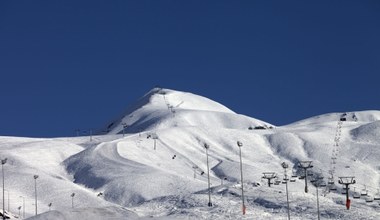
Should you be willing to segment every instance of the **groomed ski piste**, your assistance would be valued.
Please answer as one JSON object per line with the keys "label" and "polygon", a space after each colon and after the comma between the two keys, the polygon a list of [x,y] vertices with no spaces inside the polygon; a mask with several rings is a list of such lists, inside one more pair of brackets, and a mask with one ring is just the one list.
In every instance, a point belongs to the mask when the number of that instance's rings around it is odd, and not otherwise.
{"label": "groomed ski piste", "polygon": [[[331,113],[310,118],[284,126],[276,126],[266,122],[236,113],[221,104],[194,94],[155,87],[128,109],[122,116],[108,123],[99,135],[89,136],[48,138],[0,137],[0,159],[8,159],[3,166],[5,193],[0,209],[4,207],[10,219],[31,219],[35,220],[56,219],[235,219],[288,219],[286,188],[288,184],[290,219],[318,219],[317,197],[321,219],[380,219],[380,191],[380,111],[366,111]],[[345,209],[346,196],[338,177],[354,177],[356,183],[349,186],[350,210]],[[303,161],[311,161],[313,166],[306,175],[309,192],[305,193],[305,175],[298,165]],[[239,150],[241,150],[245,211],[242,215],[242,189]],[[276,177],[271,180],[271,187],[262,175],[272,171]],[[284,180],[283,161],[289,165],[287,172],[288,180]],[[207,154],[209,168],[210,192],[208,188]],[[318,179],[318,197],[314,179]],[[37,193],[37,216],[36,211],[36,189]],[[205,145],[209,146],[206,154]],[[238,142],[242,144],[239,149]]]}

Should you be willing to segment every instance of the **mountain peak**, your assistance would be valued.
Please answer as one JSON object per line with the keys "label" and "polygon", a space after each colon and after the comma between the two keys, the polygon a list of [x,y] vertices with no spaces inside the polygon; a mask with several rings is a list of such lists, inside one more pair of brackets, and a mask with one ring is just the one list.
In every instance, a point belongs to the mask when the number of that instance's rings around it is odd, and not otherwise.
{"label": "mountain peak", "polygon": [[134,133],[147,130],[181,126],[200,126],[204,127],[215,126],[221,126],[227,128],[246,128],[254,126],[271,126],[267,123],[238,114],[221,104],[205,97],[190,93],[163,88],[155,87],[147,93],[126,111],[122,116],[108,124],[106,129],[107,133],[113,134],[122,132],[124,126],[126,131]]}

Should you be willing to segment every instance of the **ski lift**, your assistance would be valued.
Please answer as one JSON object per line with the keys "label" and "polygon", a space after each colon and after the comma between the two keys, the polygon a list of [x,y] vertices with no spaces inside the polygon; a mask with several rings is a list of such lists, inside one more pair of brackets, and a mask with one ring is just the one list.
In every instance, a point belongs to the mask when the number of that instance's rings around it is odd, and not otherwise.
{"label": "ski lift", "polygon": [[380,200],[380,191],[379,188],[377,194],[375,194],[374,199],[375,200]]}
{"label": "ski lift", "polygon": [[322,187],[326,187],[328,185],[324,182],[323,182],[318,186]]}
{"label": "ski lift", "polygon": [[301,180],[305,179],[305,176],[300,176],[299,179]]}
{"label": "ski lift", "polygon": [[361,196],[367,196],[368,194],[368,190],[366,189],[366,185],[363,186],[365,187],[361,192]]}
{"label": "ski lift", "polygon": [[275,180],[274,185],[279,185],[281,182],[282,181],[278,179],[280,178],[276,177]]}
{"label": "ski lift", "polygon": [[297,175],[295,170],[293,170],[292,173],[291,177],[293,178],[297,178]]}
{"label": "ski lift", "polygon": [[367,196],[365,200],[367,203],[372,203],[373,202],[373,198],[371,196]]}
{"label": "ski lift", "polygon": [[356,191],[356,187],[354,187],[354,191],[353,196],[354,199],[359,199],[360,198],[360,194],[357,192]]}
{"label": "ski lift", "polygon": [[335,184],[331,184],[333,185],[330,185],[329,190],[332,191],[337,191],[337,186],[336,188]]}

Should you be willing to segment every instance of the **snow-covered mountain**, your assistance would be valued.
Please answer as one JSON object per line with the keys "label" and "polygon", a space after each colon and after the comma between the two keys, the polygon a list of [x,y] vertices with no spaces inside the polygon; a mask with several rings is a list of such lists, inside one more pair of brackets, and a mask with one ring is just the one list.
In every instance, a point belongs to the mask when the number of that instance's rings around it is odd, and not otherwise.
{"label": "snow-covered mountain", "polygon": [[[5,176],[5,189],[9,194],[10,207],[5,203],[5,209],[16,215],[25,208],[26,218],[34,215],[35,183],[37,183],[39,215],[30,219],[143,219],[147,218],[164,219],[287,219],[286,191],[283,183],[284,171],[280,163],[288,163],[290,215],[292,219],[317,219],[317,202],[316,189],[310,181],[320,175],[319,199],[321,219],[380,219],[378,198],[380,185],[379,165],[380,151],[380,111],[366,111],[324,114],[280,127],[246,116],[237,114],[223,105],[201,96],[172,90],[154,88],[128,109],[125,113],[108,124],[105,129],[108,133],[91,137],[74,137],[47,139],[12,137],[0,137],[0,158],[9,158],[4,166]],[[351,208],[346,210],[342,186],[338,183],[339,177],[355,176],[356,183],[350,186]],[[312,161],[313,168],[308,170],[308,193],[304,192],[303,172],[298,166],[301,161]],[[242,215],[240,163],[238,141],[243,144],[241,148],[246,215]],[[273,184],[270,188],[263,177],[264,172],[274,172],[278,178],[272,179]],[[208,153],[211,191],[209,198],[205,144],[209,146]],[[207,207],[210,197],[213,207]],[[40,175],[34,183],[33,175]],[[367,193],[357,199],[351,197]]]}
{"label": "snow-covered mountain", "polygon": [[126,132],[134,133],[142,131],[154,130],[158,130],[175,127],[212,127],[219,128],[242,129],[258,126],[263,126],[267,127],[272,126],[265,122],[242,115],[237,114],[231,110],[224,106],[207,98],[193,94],[166,89],[158,88],[154,88],[133,105],[120,117],[109,123],[106,128],[101,130],[111,134],[121,133],[124,127]]}

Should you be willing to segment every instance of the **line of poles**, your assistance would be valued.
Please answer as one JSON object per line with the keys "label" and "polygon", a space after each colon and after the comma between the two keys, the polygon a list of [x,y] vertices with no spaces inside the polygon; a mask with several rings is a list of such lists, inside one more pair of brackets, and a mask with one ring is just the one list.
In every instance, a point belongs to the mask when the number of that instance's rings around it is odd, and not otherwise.
{"label": "line of poles", "polygon": [[[2,219],[5,220],[7,217],[5,211],[4,191],[8,193],[8,212],[10,209],[10,205],[9,207],[10,200],[9,195],[9,191],[5,190],[4,177],[4,167],[3,167],[6,163],[7,160],[6,159],[2,160],[1,161],[2,166],[3,192],[3,206]],[[38,175],[34,175],[33,178],[34,178],[35,198],[35,203],[34,201],[35,209],[35,215],[39,214],[38,213],[38,208],[37,189],[37,180],[39,177]],[[19,196],[19,198],[22,198],[22,206],[20,206],[17,208],[19,212],[19,217],[21,217],[21,208],[23,209],[22,214],[22,218],[25,218],[25,197],[23,196]],[[72,200],[72,208],[74,208],[74,199],[75,193],[73,193],[71,194]],[[52,203],[48,203],[49,211],[51,210]]]}
{"label": "line of poles", "polygon": [[[241,183],[242,212],[243,216],[246,214],[246,210],[244,194],[243,173],[242,159],[241,148],[243,146],[243,142],[237,141],[237,145],[239,148],[240,167]],[[290,211],[289,198],[288,183],[289,179],[287,174],[287,170],[289,166],[285,161],[281,165],[284,170],[284,181],[286,188],[287,213],[288,220],[290,220]],[[308,193],[307,177],[309,176],[307,170],[313,168],[312,161],[300,161],[297,167],[304,170],[304,176],[302,176],[305,181],[305,193]],[[346,206],[349,210],[350,202],[348,195],[349,195],[348,190],[348,186],[355,183],[354,177],[339,177],[340,179],[339,184],[345,185],[346,195]],[[210,179],[209,166],[209,152],[210,146],[205,143],[204,147],[206,151],[206,157],[208,180],[208,198],[209,196],[208,206],[210,207],[212,206],[211,197]],[[322,186],[319,181],[324,178],[319,176],[310,182],[315,183],[317,200],[317,218],[320,219],[319,198],[319,194],[318,187]],[[273,172],[266,172],[262,174],[264,174],[264,178],[268,180],[268,185],[270,188],[271,183],[271,179],[275,178],[276,174]],[[194,179],[195,177],[195,169],[199,167],[193,165],[194,173]]]}
{"label": "line of poles", "polygon": [[[246,209],[244,195],[243,178],[243,174],[242,159],[241,148],[243,145],[243,143],[239,141],[237,141],[237,145],[239,148],[240,165],[241,183],[242,210],[242,214],[245,215],[246,213]],[[204,143],[204,147],[206,151],[206,161],[207,165],[208,183],[208,196],[209,198],[208,202],[208,206],[211,207],[212,205],[211,197],[211,193],[209,167],[209,156],[208,151],[210,148],[210,146],[206,143]],[[192,167],[195,169],[198,167]],[[195,172],[194,174],[194,179],[195,177]]]}
{"label": "line of poles", "polygon": [[[8,195],[8,212],[10,209],[10,204],[9,206],[10,200],[9,195],[9,191],[5,190],[5,181],[4,166],[7,162],[7,158],[3,158],[5,159],[1,159],[2,171],[2,189],[3,187],[2,193],[3,191],[2,197],[2,201],[3,205],[2,210],[2,219],[4,220],[8,217],[6,217],[5,208],[5,191],[7,191]],[[35,185],[35,215],[37,215],[37,181],[38,175],[34,175]],[[23,199],[23,218],[25,218],[25,199],[23,196],[19,196]],[[19,214],[20,216],[21,208],[21,207],[19,207]]]}
{"label": "line of poles", "polygon": [[[7,158],[3,158],[5,159],[1,159],[2,173],[2,205],[3,203],[2,212],[2,219],[4,220],[8,218],[6,215],[5,202],[5,192],[9,193],[8,194],[8,212],[10,209],[10,204],[9,191],[7,190],[5,190],[5,177],[4,166],[7,162]],[[37,180],[39,177],[38,175],[34,175],[33,177],[34,181],[34,195],[35,199],[34,203],[35,207],[35,215],[39,214],[38,213],[38,206],[37,187]],[[22,217],[25,218],[25,197],[23,196],[19,196],[19,198],[22,198],[22,206],[20,206],[17,208],[19,212],[19,217],[21,217],[21,208],[23,209],[22,212]],[[74,199],[75,193],[73,193],[71,194],[72,200],[72,208],[74,208]],[[52,203],[49,203],[48,208],[49,206],[49,212],[52,205]]]}

